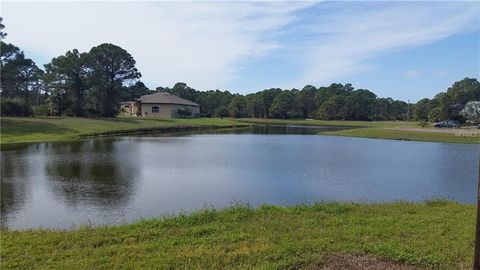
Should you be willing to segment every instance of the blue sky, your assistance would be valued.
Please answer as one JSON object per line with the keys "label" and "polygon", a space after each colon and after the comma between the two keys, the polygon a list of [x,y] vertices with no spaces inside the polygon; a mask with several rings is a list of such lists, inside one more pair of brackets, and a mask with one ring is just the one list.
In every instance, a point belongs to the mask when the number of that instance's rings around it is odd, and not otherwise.
{"label": "blue sky", "polygon": [[333,82],[352,83],[354,87],[368,89],[380,96],[415,101],[445,90],[454,82],[468,76],[478,78],[480,69],[480,2],[399,2],[365,2],[355,1],[339,2],[278,2],[44,2],[3,2],[1,11],[8,35],[6,40],[20,47],[40,65],[48,63],[52,58],[74,48],[87,52],[92,46],[107,42],[117,44],[131,53],[143,75],[142,79],[149,87],[170,86],[180,80],[199,90],[218,89],[242,93],[249,93],[272,87],[289,88],[301,88],[305,85],[325,86]]}

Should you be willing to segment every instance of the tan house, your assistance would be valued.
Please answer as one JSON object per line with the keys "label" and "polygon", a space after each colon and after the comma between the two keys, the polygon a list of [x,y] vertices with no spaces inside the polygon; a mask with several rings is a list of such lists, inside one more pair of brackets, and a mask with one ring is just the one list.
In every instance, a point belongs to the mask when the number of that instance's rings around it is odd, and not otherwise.
{"label": "tan house", "polygon": [[141,96],[138,100],[123,102],[120,103],[120,115],[127,116],[157,117],[162,118],[189,117],[194,117],[199,115],[199,106],[198,104],[171,94],[166,92],[159,92],[154,94]]}

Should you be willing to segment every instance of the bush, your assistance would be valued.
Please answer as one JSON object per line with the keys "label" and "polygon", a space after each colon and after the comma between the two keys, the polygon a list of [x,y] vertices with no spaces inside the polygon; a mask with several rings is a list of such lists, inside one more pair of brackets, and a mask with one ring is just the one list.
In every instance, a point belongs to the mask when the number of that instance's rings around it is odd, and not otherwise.
{"label": "bush", "polygon": [[223,106],[219,108],[215,111],[215,116],[218,117],[226,117],[230,114],[229,113],[226,107],[224,106]]}
{"label": "bush", "polygon": [[4,116],[31,116],[32,114],[32,108],[26,104],[23,100],[17,99],[2,99],[0,104],[1,108],[1,115]]}
{"label": "bush", "polygon": [[178,109],[177,113],[179,117],[184,118],[191,117],[192,115],[192,110],[190,108],[186,107],[184,108],[182,108]]}
{"label": "bush", "polygon": [[33,115],[36,116],[50,116],[50,109],[48,105],[44,104],[42,105],[37,105],[32,107]]}
{"label": "bush", "polygon": [[418,126],[422,127],[423,128],[429,127],[429,123],[426,121],[423,121],[419,122]]}

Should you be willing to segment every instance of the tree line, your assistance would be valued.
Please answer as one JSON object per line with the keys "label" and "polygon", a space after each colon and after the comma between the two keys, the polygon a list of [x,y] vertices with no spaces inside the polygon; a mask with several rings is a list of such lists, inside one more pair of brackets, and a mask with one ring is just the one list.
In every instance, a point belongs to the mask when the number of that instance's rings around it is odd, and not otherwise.
{"label": "tree line", "polygon": [[356,89],[350,84],[334,83],[328,86],[317,87],[308,84],[301,89],[287,89],[273,88],[246,95],[217,90],[200,91],[190,87],[185,83],[180,82],[171,87],[158,87],[154,90],[149,90],[140,80],[141,74],[135,66],[135,60],[127,51],[117,45],[106,43],[93,47],[87,53],[73,49],[60,56],[54,58],[41,69],[16,46],[3,41],[6,35],[0,16],[1,60],[1,115],[15,115],[20,116],[43,115],[88,117],[93,116],[113,117],[117,115],[120,101],[129,101],[157,91],[165,91],[200,104],[200,117],[224,117],[281,118],[309,118],[329,120],[362,120],[366,121],[399,120],[437,121],[447,119],[463,120],[471,118],[464,113],[468,102],[480,100],[480,84],[477,79],[469,78],[456,82],[445,92],[440,93],[432,99],[425,98],[413,104],[390,98],[380,98],[368,89]]}
{"label": "tree line", "polygon": [[206,91],[198,91],[183,83],[177,83],[171,88],[158,87],[156,91],[165,91],[196,102],[201,105],[201,115],[206,117],[219,116],[263,118],[310,118],[328,120],[359,120],[368,121],[397,120],[436,121],[448,119],[463,121],[467,116],[461,113],[470,101],[480,101],[480,84],[477,79],[466,78],[455,83],[445,92],[439,93],[432,99],[423,99],[414,104],[409,104],[403,101],[386,98],[379,98],[372,92],[366,89],[359,89],[355,90],[351,84],[344,84],[334,83],[329,86],[317,88],[309,84],[301,89],[284,90],[277,88],[268,89],[247,95],[233,94],[227,91],[212,90]]}

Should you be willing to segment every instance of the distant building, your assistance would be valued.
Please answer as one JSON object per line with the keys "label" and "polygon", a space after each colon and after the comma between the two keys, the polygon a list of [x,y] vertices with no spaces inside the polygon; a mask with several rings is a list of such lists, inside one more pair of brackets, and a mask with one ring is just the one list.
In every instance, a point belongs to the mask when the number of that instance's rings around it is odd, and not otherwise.
{"label": "distant building", "polygon": [[120,103],[120,115],[127,116],[157,117],[162,118],[191,117],[198,116],[200,108],[198,104],[171,94],[166,92],[159,92],[154,94],[141,96],[138,100],[123,102]]}

